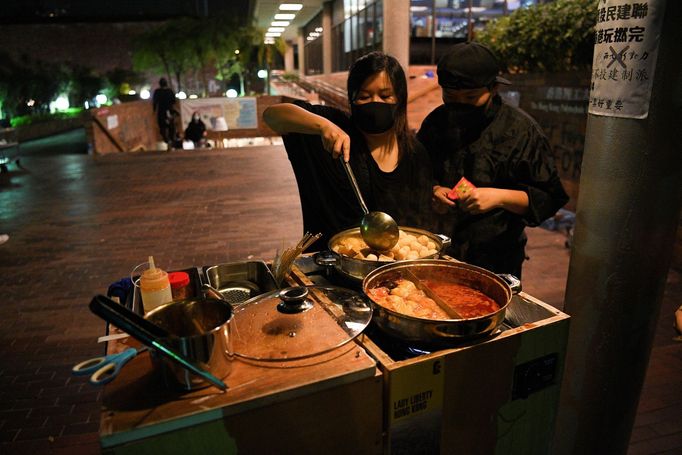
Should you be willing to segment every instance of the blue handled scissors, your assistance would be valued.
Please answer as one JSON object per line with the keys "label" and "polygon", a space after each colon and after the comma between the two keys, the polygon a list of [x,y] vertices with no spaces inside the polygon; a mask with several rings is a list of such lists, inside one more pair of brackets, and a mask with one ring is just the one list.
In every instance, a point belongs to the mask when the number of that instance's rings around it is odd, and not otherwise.
{"label": "blue handled scissors", "polygon": [[131,347],[119,353],[93,358],[82,362],[76,365],[72,369],[72,373],[79,376],[93,373],[88,382],[94,385],[103,385],[113,380],[118,374],[120,370],[124,365],[138,354],[147,350],[148,346],[140,349],[133,348]]}

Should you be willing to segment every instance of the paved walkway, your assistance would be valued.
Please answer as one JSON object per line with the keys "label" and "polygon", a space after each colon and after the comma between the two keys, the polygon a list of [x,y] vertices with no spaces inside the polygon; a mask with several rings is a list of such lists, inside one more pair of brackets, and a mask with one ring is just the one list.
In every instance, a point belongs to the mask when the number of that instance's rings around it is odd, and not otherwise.
{"label": "paved walkway", "polygon": [[[12,165],[9,174],[0,174],[0,233],[9,233],[10,239],[0,249],[0,453],[99,453],[98,438],[100,390],[69,374],[73,364],[103,351],[96,341],[103,330],[103,322],[88,311],[87,305],[94,294],[103,293],[111,282],[128,275],[131,268],[153,254],[158,265],[170,270],[249,258],[273,259],[276,248],[293,243],[300,236],[302,224],[294,176],[281,146],[223,150],[115,155],[95,159],[86,155],[27,155],[21,158],[22,169]],[[671,271],[651,362],[631,443],[631,454],[682,453],[682,343],[672,342],[672,308],[682,295],[681,274]],[[561,308],[569,254],[562,234],[536,229],[530,231],[529,261],[524,272],[525,291]]]}

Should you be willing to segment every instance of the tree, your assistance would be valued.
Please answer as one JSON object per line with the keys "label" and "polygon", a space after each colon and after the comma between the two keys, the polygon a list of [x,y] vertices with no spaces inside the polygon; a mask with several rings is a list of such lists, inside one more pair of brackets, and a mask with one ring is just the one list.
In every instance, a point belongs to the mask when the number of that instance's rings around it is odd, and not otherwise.
{"label": "tree", "polygon": [[81,106],[87,101],[95,97],[105,85],[105,80],[100,76],[93,73],[92,69],[87,67],[75,64],[71,67],[69,73],[70,83],[69,92],[71,101],[75,104]]}
{"label": "tree", "polygon": [[487,25],[485,29],[477,34],[476,39],[492,48],[510,72],[555,72],[589,68],[592,64],[596,18],[598,0],[556,0],[556,1],[518,9],[508,16],[496,19]]}

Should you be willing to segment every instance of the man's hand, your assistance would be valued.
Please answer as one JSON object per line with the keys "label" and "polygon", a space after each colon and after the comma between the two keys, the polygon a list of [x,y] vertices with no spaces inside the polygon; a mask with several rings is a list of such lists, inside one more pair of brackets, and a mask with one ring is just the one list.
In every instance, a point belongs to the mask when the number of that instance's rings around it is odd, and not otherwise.
{"label": "man's hand", "polygon": [[474,189],[464,196],[458,199],[460,208],[466,212],[473,214],[478,214],[485,213],[496,208],[502,207],[503,203],[503,194],[504,190],[493,188],[478,188]]}
{"label": "man's hand", "polygon": [[446,196],[451,189],[446,187],[435,185],[432,190],[432,207],[437,213],[441,214],[445,214],[450,206],[454,206],[456,204]]}

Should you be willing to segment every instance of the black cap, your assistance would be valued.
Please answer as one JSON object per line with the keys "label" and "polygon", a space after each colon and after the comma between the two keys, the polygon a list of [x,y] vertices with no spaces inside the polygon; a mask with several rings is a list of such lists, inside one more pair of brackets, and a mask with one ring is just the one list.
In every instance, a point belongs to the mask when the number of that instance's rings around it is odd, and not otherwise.
{"label": "black cap", "polygon": [[495,82],[508,85],[512,83],[499,76],[500,68],[496,57],[488,47],[476,42],[455,44],[439,61],[437,67],[438,82],[443,88],[460,89],[472,89],[491,86]]}

